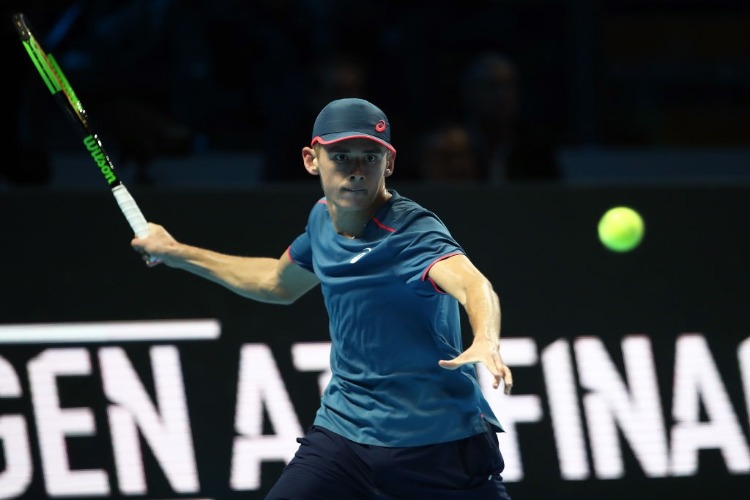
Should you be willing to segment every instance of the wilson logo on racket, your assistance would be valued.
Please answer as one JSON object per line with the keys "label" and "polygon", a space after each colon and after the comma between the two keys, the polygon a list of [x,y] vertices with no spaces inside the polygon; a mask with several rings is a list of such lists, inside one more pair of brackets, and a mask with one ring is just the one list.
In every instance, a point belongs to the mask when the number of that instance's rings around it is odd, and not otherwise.
{"label": "wilson logo on racket", "polygon": [[[63,108],[83,138],[82,142],[88,151],[106,180],[124,216],[136,235],[143,237],[148,234],[148,223],[136,202],[130,193],[114,172],[114,166],[107,155],[97,135],[89,122],[85,109],[73,90],[62,69],[51,54],[46,53],[30,29],[28,21],[23,13],[15,13],[13,17],[13,22],[23,45],[32,62],[49,91]],[[147,255],[142,256],[150,265],[157,261]]]}
{"label": "wilson logo on racket", "polygon": [[106,155],[102,149],[99,142],[95,136],[88,135],[84,138],[83,142],[89,152],[99,167],[106,180],[111,184],[117,181],[117,177],[109,166]]}

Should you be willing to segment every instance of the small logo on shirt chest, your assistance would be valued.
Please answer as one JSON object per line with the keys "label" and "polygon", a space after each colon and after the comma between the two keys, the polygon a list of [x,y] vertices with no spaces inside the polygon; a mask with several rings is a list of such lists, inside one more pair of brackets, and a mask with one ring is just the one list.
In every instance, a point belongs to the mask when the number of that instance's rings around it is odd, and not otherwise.
{"label": "small logo on shirt chest", "polygon": [[361,252],[353,257],[349,262],[349,263],[353,264],[357,262],[370,252],[373,248],[367,247]]}

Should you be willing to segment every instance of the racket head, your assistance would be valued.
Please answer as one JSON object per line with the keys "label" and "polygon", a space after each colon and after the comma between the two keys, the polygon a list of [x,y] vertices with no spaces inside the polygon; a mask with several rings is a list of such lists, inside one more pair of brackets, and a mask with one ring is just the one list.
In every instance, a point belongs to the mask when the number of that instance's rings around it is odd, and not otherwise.
{"label": "racket head", "polygon": [[13,22],[17,32],[26,51],[49,91],[56,96],[64,96],[66,107],[76,120],[85,128],[89,127],[88,118],[80,100],[77,96],[58,63],[53,56],[45,51],[35,34],[30,23],[23,13],[15,13],[13,17]]}
{"label": "racket head", "polygon": [[22,13],[15,13],[12,17],[14,25],[18,33],[22,40],[27,40],[32,37],[32,30],[29,23],[27,17]]}
{"label": "racket head", "polygon": [[120,184],[120,180],[115,173],[114,165],[105,150],[98,136],[93,129],[86,112],[80,100],[77,96],[64,73],[52,54],[47,53],[36,36],[28,18],[22,13],[15,13],[13,17],[13,23],[24,47],[30,58],[48,89],[58,103],[71,120],[78,128],[82,135],[84,145],[111,188]]}
{"label": "racket head", "polygon": [[[13,23],[24,47],[50,92],[65,110],[69,116],[78,126],[83,135],[83,143],[87,150],[111,188],[121,210],[136,235],[144,237],[148,234],[147,222],[136,202],[114,172],[114,167],[111,160],[104,149],[98,135],[93,131],[81,102],[54,57],[46,52],[37,38],[26,16],[22,13],[15,13],[13,17]],[[144,258],[152,265],[158,262],[146,255]]]}

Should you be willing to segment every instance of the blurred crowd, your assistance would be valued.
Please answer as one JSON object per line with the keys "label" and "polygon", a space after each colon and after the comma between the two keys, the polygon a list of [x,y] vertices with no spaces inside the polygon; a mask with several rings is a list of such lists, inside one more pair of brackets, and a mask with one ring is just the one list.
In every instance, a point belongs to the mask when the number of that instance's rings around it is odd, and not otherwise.
{"label": "blurred crowd", "polygon": [[407,2],[392,0],[97,0],[8,2],[3,45],[12,72],[11,92],[14,108],[5,114],[16,160],[2,163],[0,177],[17,184],[44,184],[50,181],[50,156],[71,143],[69,130],[62,124],[11,27],[10,14],[19,10],[27,14],[47,50],[56,56],[119,164],[135,165],[141,183],[149,184],[149,166],[161,156],[180,157],[207,151],[249,151],[262,156],[264,181],[307,179],[300,158],[300,148],[309,142],[311,126],[318,111],[332,98],[361,97],[380,105],[392,122],[394,143],[398,150],[398,178],[431,182],[478,182],[490,184],[557,181],[561,176],[557,153],[561,145],[597,140],[585,127],[594,119],[596,103],[590,91],[594,77],[583,58],[586,32],[571,34],[571,28],[586,17],[579,10],[588,2],[477,0],[461,2]]}

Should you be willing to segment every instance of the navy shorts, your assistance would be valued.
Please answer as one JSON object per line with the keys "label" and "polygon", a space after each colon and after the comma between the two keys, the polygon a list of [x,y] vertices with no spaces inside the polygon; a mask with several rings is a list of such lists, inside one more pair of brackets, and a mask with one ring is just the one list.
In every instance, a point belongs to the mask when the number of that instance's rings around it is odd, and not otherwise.
{"label": "navy shorts", "polygon": [[488,427],[487,432],[460,440],[424,446],[410,447],[387,447],[358,444],[321,427],[313,426],[305,437],[298,439],[300,447],[268,494],[265,500],[335,500],[428,499],[432,500],[453,499],[469,500],[490,499],[510,500],[500,474],[505,467],[495,431]]}

